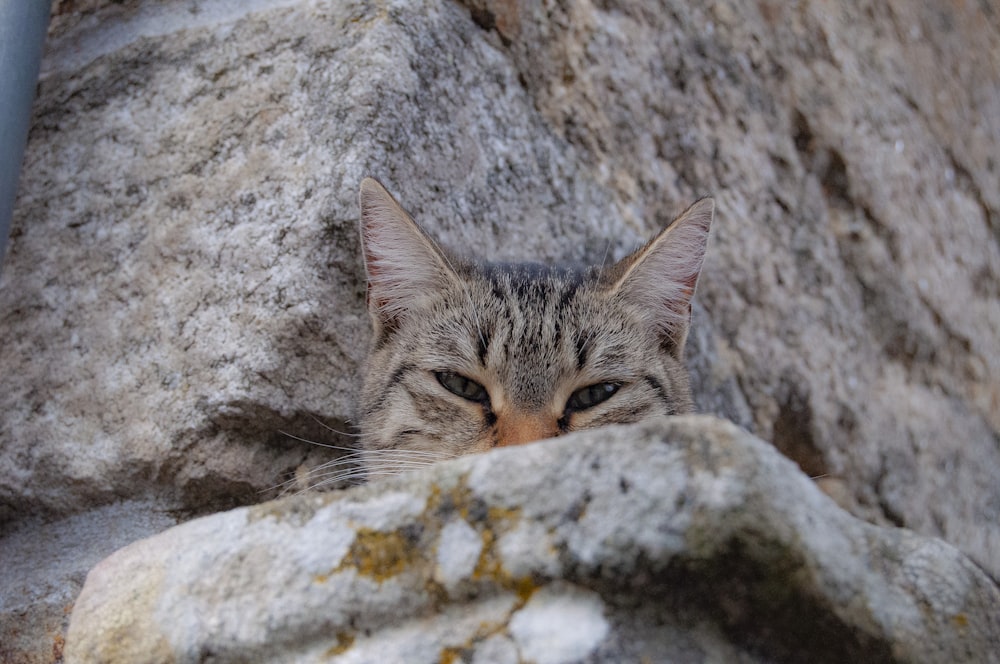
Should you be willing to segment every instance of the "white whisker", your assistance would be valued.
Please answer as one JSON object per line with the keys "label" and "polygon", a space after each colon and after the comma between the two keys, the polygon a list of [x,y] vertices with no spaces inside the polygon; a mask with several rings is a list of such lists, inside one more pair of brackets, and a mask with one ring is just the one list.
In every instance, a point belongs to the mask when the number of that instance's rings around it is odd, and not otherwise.
{"label": "white whisker", "polygon": [[282,430],[278,430],[279,433],[295,440],[317,446],[331,449],[349,451],[357,451],[356,448],[328,444],[315,441],[300,437]]}
{"label": "white whisker", "polygon": [[598,273],[602,273],[606,264],[607,258],[609,254],[612,243],[613,241],[609,240],[606,247],[600,266]]}
{"label": "white whisker", "polygon": [[[429,462],[415,462],[399,461],[391,464],[384,464],[379,466],[363,468],[357,468],[316,469],[308,474],[310,479],[327,477],[336,475],[345,472],[354,472],[358,470],[364,471],[399,470],[399,471],[423,468],[433,465]],[[322,470],[325,472],[317,472]]]}
{"label": "white whisker", "polygon": [[[369,470],[422,468],[432,465],[434,461],[424,461],[401,459],[384,461],[384,460],[374,464],[370,463],[364,466],[365,469]],[[326,464],[310,471],[310,477],[321,477],[345,471],[352,464],[346,463],[344,464]],[[360,467],[360,464],[354,464],[355,467]]]}
{"label": "white whisker", "polygon": [[389,455],[396,454],[404,456],[425,456],[439,458],[451,458],[457,455],[434,450],[413,450],[401,448],[387,448],[383,449],[362,450],[362,453],[369,455],[377,455],[384,454]]}
{"label": "white whisker", "polygon": [[318,418],[314,416],[310,415],[311,418],[318,424],[329,431],[336,434],[340,436],[344,436],[348,437],[359,438],[363,435],[359,433],[353,433],[341,431],[334,428],[328,425],[323,422]]}

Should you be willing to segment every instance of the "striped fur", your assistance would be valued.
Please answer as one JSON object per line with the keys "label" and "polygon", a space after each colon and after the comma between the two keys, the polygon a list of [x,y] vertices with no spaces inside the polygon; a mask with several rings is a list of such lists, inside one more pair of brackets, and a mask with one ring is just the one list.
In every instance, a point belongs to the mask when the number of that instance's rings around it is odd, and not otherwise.
{"label": "striped fur", "polygon": [[[690,303],[702,264],[713,211],[710,198],[697,202],[642,248],[611,267],[584,269],[533,264],[496,264],[465,261],[439,248],[380,184],[369,178],[361,183],[361,235],[368,280],[368,301],[375,337],[362,392],[360,429],[363,450],[411,450],[449,457],[615,423],[631,423],[655,416],[691,412],[689,377],[683,365],[683,351],[690,315]],[[446,388],[441,375],[458,375],[485,388],[485,399],[468,399]],[[595,385],[613,395],[590,407],[574,408],[576,392]]]}

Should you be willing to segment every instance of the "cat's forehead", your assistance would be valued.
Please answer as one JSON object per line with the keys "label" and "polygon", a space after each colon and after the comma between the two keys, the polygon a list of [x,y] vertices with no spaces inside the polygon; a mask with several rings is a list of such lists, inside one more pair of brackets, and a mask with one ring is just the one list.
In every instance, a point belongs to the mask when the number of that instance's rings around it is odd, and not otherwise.
{"label": "cat's forehead", "polygon": [[466,289],[475,294],[474,298],[479,306],[504,309],[514,308],[521,311],[526,315],[552,315],[554,309],[575,308],[572,303],[588,299],[592,280],[585,269],[573,266],[536,263],[481,263],[472,267],[472,271],[466,275]]}
{"label": "cat's forehead", "polygon": [[495,279],[501,277],[508,277],[512,279],[530,281],[557,281],[578,282],[583,279],[586,271],[583,265],[560,263],[556,264],[537,262],[481,262],[473,265],[472,269],[480,276],[489,279]]}
{"label": "cat's forehead", "polygon": [[470,266],[468,278],[492,286],[502,285],[516,292],[529,292],[547,293],[578,289],[581,286],[592,281],[593,270],[585,267],[571,264],[551,264],[536,262],[519,262],[515,263],[497,262],[482,262]]}

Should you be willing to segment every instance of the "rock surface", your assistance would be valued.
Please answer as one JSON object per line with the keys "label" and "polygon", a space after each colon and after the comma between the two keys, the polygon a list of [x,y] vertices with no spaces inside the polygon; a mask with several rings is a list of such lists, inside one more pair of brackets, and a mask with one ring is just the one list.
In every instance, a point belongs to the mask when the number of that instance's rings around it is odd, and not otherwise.
{"label": "rock surface", "polygon": [[504,663],[770,661],[979,663],[1000,661],[1000,587],[954,547],[901,529],[875,527],[846,514],[771,446],[725,422],[701,415],[582,433],[557,441],[464,458],[407,476],[340,493],[295,497],[198,519],[119,551],[92,570],[74,610],[66,647],[67,662],[311,662]]}
{"label": "rock surface", "polygon": [[[816,0],[798,3],[603,2],[231,0],[172,2],[61,0],[56,2],[0,294],[0,551],[42,550],[61,530],[40,523],[101,523],[101,513],[122,500],[120,532],[139,537],[191,516],[273,497],[279,482],[301,476],[331,455],[279,433],[335,444],[349,444],[348,431],[368,335],[355,232],[357,183],[376,174],[444,243],[495,258],[592,258],[621,254],[700,194],[714,194],[718,219],[698,295],[689,352],[697,403],[769,440],[856,516],[941,537],[1000,578],[1000,105],[1000,15],[986,3],[884,2],[835,6]],[[33,570],[51,598],[0,589],[0,644],[37,643],[5,656],[16,661],[53,661],[53,633],[87,566],[46,561]],[[97,560],[123,543],[75,532],[86,542],[84,560]],[[53,607],[47,620],[25,620],[42,606]]]}
{"label": "rock surface", "polygon": [[67,623],[76,598],[89,570],[114,550],[174,525],[177,519],[152,502],[125,501],[53,521],[25,518],[10,532],[6,532],[0,545],[0,614],[4,628],[0,636],[0,664],[14,664],[60,661],[63,653]]}

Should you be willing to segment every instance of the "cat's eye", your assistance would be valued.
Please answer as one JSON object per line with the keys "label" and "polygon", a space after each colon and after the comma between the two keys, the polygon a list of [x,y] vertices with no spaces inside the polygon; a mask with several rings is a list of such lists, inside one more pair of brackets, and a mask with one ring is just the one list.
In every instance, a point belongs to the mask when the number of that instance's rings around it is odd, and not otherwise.
{"label": "cat's eye", "polygon": [[615,383],[605,382],[591,385],[581,388],[572,393],[567,402],[566,406],[566,410],[571,411],[582,411],[593,407],[607,400],[617,392],[620,386]]}
{"label": "cat's eye", "polygon": [[462,398],[479,403],[489,403],[489,396],[485,388],[480,384],[460,374],[446,371],[436,371],[435,375],[440,384],[446,389],[452,393]]}

